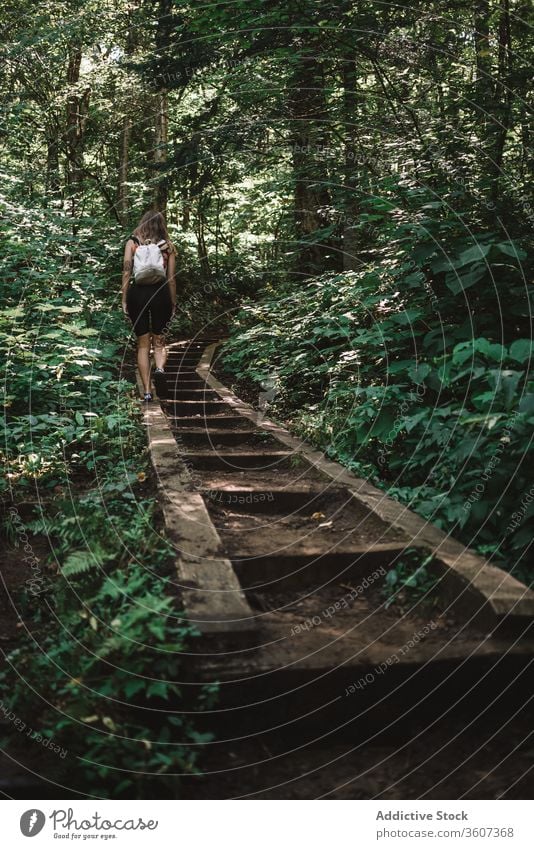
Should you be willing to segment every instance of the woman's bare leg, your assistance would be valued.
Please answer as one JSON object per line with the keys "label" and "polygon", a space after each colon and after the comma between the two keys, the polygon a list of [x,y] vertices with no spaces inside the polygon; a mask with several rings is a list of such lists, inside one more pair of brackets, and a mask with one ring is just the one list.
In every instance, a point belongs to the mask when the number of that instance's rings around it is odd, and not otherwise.
{"label": "woman's bare leg", "polygon": [[165,337],[163,334],[159,335],[154,334],[153,337],[154,351],[154,355],[156,368],[164,369],[167,357],[167,350],[165,344]]}
{"label": "woman's bare leg", "polygon": [[137,338],[137,359],[139,371],[145,392],[151,392],[150,367],[150,334],[148,333],[142,335]]}

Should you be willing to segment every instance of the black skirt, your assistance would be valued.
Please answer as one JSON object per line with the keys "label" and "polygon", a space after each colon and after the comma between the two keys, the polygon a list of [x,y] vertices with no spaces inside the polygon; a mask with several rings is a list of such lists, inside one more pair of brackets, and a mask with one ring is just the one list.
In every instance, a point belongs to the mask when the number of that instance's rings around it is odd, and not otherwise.
{"label": "black skirt", "polygon": [[160,284],[150,285],[131,284],[128,290],[126,300],[129,318],[132,322],[136,337],[149,333],[159,335],[163,333],[172,316],[172,305],[168,282]]}

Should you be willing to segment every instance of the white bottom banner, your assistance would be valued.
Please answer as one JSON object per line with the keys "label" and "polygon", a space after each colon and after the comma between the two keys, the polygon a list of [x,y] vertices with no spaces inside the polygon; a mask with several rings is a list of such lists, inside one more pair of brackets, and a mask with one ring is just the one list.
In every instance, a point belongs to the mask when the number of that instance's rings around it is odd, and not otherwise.
{"label": "white bottom banner", "polygon": [[528,801],[408,801],[169,801],[8,801],[2,803],[2,845],[6,847],[28,846],[28,841],[35,838],[35,848],[70,843],[124,847],[139,846],[163,849],[186,846],[190,849],[251,849],[284,849],[293,845],[325,847],[341,842],[343,847],[358,849],[374,846],[420,849],[453,846],[474,849],[478,846],[505,847],[511,849],[532,849],[534,843],[531,815],[532,804]]}

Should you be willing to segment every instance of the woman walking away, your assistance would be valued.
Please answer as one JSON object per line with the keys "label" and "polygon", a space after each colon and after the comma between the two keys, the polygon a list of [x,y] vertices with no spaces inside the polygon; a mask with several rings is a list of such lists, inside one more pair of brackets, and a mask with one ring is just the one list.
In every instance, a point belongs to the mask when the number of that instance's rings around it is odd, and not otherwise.
{"label": "woman walking away", "polygon": [[158,395],[165,398],[165,380],[164,371],[167,354],[165,344],[164,332],[176,309],[175,250],[169,238],[164,217],[160,212],[150,211],[144,214],[125,247],[122,281],[122,307],[124,314],[130,318],[137,338],[137,359],[144,390],[144,401],[152,401],[150,366],[150,349],[152,340],[155,362],[154,381]]}

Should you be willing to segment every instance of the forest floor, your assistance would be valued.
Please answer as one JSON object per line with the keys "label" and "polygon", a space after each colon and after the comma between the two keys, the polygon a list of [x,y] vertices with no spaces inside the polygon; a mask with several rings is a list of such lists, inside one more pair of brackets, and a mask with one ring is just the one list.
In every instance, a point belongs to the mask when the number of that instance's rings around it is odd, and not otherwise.
{"label": "forest floor", "polygon": [[203,762],[204,776],[186,782],[186,798],[224,799],[245,797],[267,799],[368,799],[372,798],[393,799],[494,799],[498,798],[531,799],[534,788],[534,746],[531,710],[525,708],[508,723],[502,714],[480,719],[475,726],[463,727],[462,723],[445,723],[441,728],[415,731],[413,738],[402,744],[390,741],[361,744],[341,744],[309,746],[298,752],[274,751],[257,742],[231,747],[224,756],[206,757]]}

